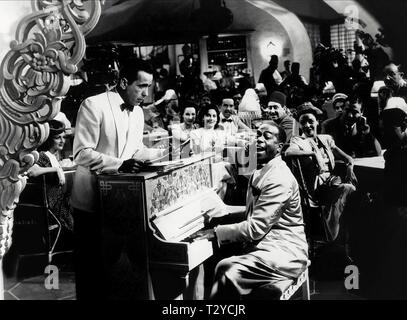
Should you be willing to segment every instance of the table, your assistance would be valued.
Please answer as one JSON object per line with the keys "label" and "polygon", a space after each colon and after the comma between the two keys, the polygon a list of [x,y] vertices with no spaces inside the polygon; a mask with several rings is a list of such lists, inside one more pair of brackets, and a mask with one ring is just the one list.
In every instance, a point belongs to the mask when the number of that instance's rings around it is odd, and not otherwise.
{"label": "table", "polygon": [[354,161],[354,167],[370,169],[375,170],[384,170],[385,162],[383,156],[378,156],[374,157],[360,158],[355,158]]}
{"label": "table", "polygon": [[377,157],[361,158],[354,158],[354,171],[359,183],[359,189],[365,191],[370,192],[374,191],[377,192],[382,190],[383,186],[384,173],[385,161],[383,156],[375,156]]}

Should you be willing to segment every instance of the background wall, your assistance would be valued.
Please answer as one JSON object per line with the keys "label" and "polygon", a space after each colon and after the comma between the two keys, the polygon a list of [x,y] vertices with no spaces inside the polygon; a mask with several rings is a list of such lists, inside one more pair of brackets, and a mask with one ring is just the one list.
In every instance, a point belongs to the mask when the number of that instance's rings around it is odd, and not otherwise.
{"label": "background wall", "polygon": [[288,59],[292,61],[293,59],[293,48],[289,37],[286,31],[280,22],[272,16],[264,11],[261,10],[251,5],[248,14],[253,23],[257,23],[256,31],[250,34],[250,52],[252,61],[253,75],[256,83],[257,82],[261,71],[268,65],[271,55],[276,54],[279,58],[279,70],[283,70],[283,62]]}
{"label": "background wall", "polygon": [[[257,81],[261,71],[268,65],[269,57],[273,54],[279,55],[279,70],[283,70],[283,62],[288,59],[292,61],[298,62],[302,65],[300,71],[309,81],[309,70],[312,64],[312,51],[309,38],[304,26],[297,16],[276,4],[271,1],[253,0],[245,0],[252,5],[248,11],[248,18],[255,27],[256,31],[251,35],[252,58],[255,80]],[[266,46],[271,40],[274,45]]]}

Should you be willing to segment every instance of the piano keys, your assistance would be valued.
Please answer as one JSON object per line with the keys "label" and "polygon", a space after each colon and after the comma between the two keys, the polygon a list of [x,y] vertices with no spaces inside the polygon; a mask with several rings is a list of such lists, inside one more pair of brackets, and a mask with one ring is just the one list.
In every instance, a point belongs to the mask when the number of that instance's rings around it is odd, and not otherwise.
{"label": "piano keys", "polygon": [[[136,280],[134,284],[140,287],[140,295],[126,298],[145,299],[163,298],[170,299],[182,295],[183,291],[191,290],[187,288],[189,273],[207,259],[213,255],[213,243],[205,239],[194,241],[194,234],[205,227],[205,222],[213,215],[220,215],[226,213],[226,207],[213,189],[212,155],[204,155],[184,159],[174,165],[163,167],[158,171],[144,172],[137,174],[122,174],[106,175],[102,174],[98,176],[103,223],[103,235],[107,243],[120,239],[126,243],[127,252],[121,251],[121,255],[125,254],[130,264],[126,270],[137,270],[137,274],[122,274],[112,277],[117,279],[131,277]],[[111,266],[111,270],[123,268],[119,263],[118,267]],[[107,251],[111,250],[107,244]],[[131,292],[131,288],[126,289]]]}

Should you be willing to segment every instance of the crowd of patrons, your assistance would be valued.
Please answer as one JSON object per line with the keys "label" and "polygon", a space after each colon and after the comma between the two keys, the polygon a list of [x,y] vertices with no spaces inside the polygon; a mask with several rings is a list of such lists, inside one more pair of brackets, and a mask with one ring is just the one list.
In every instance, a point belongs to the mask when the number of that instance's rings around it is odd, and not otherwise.
{"label": "crowd of patrons", "polygon": [[[362,76],[362,69],[354,70],[354,74],[348,72],[348,82],[354,82],[345,86],[336,83],[336,79],[326,82],[324,88],[318,89],[316,84],[308,83],[300,73],[300,65],[294,61],[290,69],[290,61],[284,62],[285,70],[280,73],[277,69],[278,57],[272,56],[268,67],[262,71],[257,83],[242,82],[236,83],[227,70],[205,72],[200,84],[195,86],[195,90],[186,92],[175,86],[156,93],[154,103],[144,107],[145,133],[167,132],[186,141],[192,131],[204,127],[204,112],[209,105],[216,110],[217,117],[214,129],[227,132],[229,137],[243,130],[248,130],[258,127],[263,121],[273,121],[284,127],[288,136],[287,144],[293,135],[300,135],[299,110],[307,106],[317,111],[318,133],[331,135],[337,146],[352,157],[367,157],[380,155],[387,146],[385,125],[389,121],[383,121],[381,114],[388,104],[388,100],[393,97],[403,97],[407,95],[406,84],[396,64],[390,62],[383,71],[382,81],[375,81],[369,78],[368,71]],[[349,89],[338,92],[336,86]],[[393,98],[389,104],[395,103]]]}
{"label": "crowd of patrons", "polygon": [[[357,180],[353,172],[353,158],[384,156],[386,163],[386,201],[398,205],[403,205],[407,198],[403,196],[407,190],[407,170],[404,165],[407,161],[407,137],[406,124],[407,106],[405,100],[407,93],[407,83],[396,64],[389,61],[380,74],[370,78],[369,69],[356,61],[347,67],[347,72],[332,77],[321,86],[311,79],[310,84],[301,73],[300,63],[284,61],[284,70],[278,71],[278,56],[272,56],[268,67],[262,71],[257,82],[252,83],[245,77],[237,83],[226,69],[219,68],[205,73],[201,80],[194,78],[195,84],[188,87],[194,89],[186,91],[170,88],[158,93],[156,103],[144,106],[145,122],[145,134],[161,132],[187,143],[190,147],[188,155],[205,151],[217,151],[231,145],[246,148],[255,135],[250,135],[264,123],[273,122],[282,127],[286,133],[287,138],[283,156],[311,156],[317,168],[314,187],[316,198],[323,207],[328,238],[334,240],[338,237],[340,220],[349,199],[356,190]],[[236,172],[232,165],[219,160],[222,165],[218,172],[218,180],[225,184],[235,184]],[[342,176],[334,169],[338,161],[345,165]]]}

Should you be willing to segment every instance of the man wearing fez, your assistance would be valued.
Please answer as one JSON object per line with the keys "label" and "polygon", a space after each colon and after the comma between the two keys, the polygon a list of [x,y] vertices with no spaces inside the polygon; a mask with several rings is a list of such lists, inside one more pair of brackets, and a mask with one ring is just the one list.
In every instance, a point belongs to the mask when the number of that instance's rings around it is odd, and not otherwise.
{"label": "man wearing fez", "polygon": [[279,91],[275,91],[270,94],[267,105],[263,109],[264,118],[274,121],[275,123],[283,128],[286,134],[287,139],[284,143],[288,143],[293,135],[298,135],[298,126],[297,126],[294,118],[289,115],[286,106],[286,95]]}

